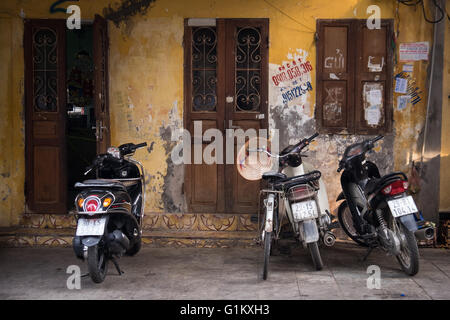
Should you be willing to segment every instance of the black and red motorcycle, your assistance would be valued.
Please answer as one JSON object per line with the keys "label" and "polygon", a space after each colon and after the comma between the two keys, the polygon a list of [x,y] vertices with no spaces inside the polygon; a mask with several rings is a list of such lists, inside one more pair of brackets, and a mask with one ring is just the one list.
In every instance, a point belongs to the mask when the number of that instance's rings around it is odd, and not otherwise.
{"label": "black and red motorcycle", "polygon": [[377,166],[372,162],[366,160],[366,154],[372,151],[376,142],[384,137],[379,135],[373,139],[368,139],[347,147],[339,164],[338,172],[344,170],[341,176],[341,184],[343,192],[338,196],[337,201],[344,200],[340,205],[338,211],[339,223],[346,234],[354,241],[369,248],[364,260],[365,260],[374,247],[379,247],[396,257],[405,273],[412,276],[419,271],[419,253],[416,239],[430,239],[434,237],[434,228],[428,227],[418,229],[418,224],[415,215],[419,212],[412,196],[408,194],[408,178],[403,172],[394,172],[381,176]]}
{"label": "black and red motorcycle", "polygon": [[116,259],[124,255],[133,255],[140,251],[145,198],[145,176],[143,166],[136,160],[131,157],[137,149],[145,147],[146,143],[136,144],[128,143],[120,146],[108,148],[107,153],[98,155],[91,166],[87,168],[86,174],[95,169],[97,179],[87,180],[74,184],[80,191],[75,200],[77,227],[76,234],[73,240],[73,248],[77,257],[87,261],[89,274],[94,283],[100,283],[104,280],[107,273],[109,260],[113,262],[119,274],[123,273],[120,269]]}

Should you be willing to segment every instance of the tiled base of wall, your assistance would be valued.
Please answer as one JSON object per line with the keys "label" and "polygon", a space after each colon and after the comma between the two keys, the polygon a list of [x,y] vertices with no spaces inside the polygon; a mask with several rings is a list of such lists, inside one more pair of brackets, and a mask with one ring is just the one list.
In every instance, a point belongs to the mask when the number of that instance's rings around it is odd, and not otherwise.
{"label": "tiled base of wall", "polygon": [[[227,214],[190,213],[184,214],[151,213],[144,216],[143,244],[147,246],[160,247],[247,247],[256,245],[257,225],[250,220],[251,215],[241,214],[237,215]],[[19,227],[13,228],[5,228],[0,230],[0,246],[14,247],[27,246],[71,246],[73,236],[75,232],[76,224],[74,215],[24,214]]]}

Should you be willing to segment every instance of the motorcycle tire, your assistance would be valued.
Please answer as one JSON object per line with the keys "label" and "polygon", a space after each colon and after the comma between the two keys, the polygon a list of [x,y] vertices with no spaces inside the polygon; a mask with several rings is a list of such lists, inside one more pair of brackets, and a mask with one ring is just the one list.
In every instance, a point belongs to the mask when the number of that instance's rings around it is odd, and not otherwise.
{"label": "motorcycle tire", "polygon": [[314,266],[316,270],[322,270],[323,266],[323,264],[320,253],[318,245],[318,244],[317,240],[316,242],[308,243],[308,247],[313,261]]}
{"label": "motorcycle tire", "polygon": [[410,231],[399,222],[400,232],[404,233],[405,239],[405,247],[400,249],[402,251],[406,249],[408,256],[408,262],[402,255],[402,253],[396,256],[397,259],[402,269],[407,275],[412,276],[418,273],[419,269],[419,254],[416,237],[415,237],[414,233]]}
{"label": "motorcycle tire", "polygon": [[353,226],[349,226],[347,221],[352,219],[351,214],[346,201],[344,201],[339,205],[338,212],[338,219],[340,226],[348,237],[350,238],[356,243],[361,246],[365,247],[369,246],[366,243],[358,239],[358,234],[354,227]]}
{"label": "motorcycle tire", "polygon": [[262,276],[263,280],[266,280],[268,276],[269,262],[271,250],[272,238],[272,232],[266,232],[264,238],[264,252],[263,271]]}
{"label": "motorcycle tire", "polygon": [[87,259],[89,274],[91,278],[94,283],[99,283],[103,282],[106,276],[108,268],[108,260],[104,251],[101,248],[100,250],[98,245],[88,247],[88,255]]}
{"label": "motorcycle tire", "polygon": [[135,244],[129,249],[127,250],[125,254],[129,256],[133,256],[139,252],[142,246],[142,240],[140,237]]}

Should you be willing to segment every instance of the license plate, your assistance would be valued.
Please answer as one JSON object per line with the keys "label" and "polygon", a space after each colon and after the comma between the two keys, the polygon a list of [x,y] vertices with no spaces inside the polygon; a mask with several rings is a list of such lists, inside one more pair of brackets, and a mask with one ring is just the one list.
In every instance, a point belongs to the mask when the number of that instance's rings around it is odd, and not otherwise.
{"label": "license plate", "polygon": [[413,196],[406,196],[408,197],[403,197],[398,199],[390,200],[388,201],[388,205],[392,214],[395,218],[413,213],[418,212],[418,210],[412,197]]}
{"label": "license plate", "polygon": [[311,201],[298,202],[291,205],[293,215],[295,220],[297,221],[309,219],[318,217],[318,212],[316,202],[313,200],[309,200]]}
{"label": "license plate", "polygon": [[103,235],[105,227],[106,218],[90,219],[81,219],[81,217],[78,221],[76,235],[79,236],[96,236]]}

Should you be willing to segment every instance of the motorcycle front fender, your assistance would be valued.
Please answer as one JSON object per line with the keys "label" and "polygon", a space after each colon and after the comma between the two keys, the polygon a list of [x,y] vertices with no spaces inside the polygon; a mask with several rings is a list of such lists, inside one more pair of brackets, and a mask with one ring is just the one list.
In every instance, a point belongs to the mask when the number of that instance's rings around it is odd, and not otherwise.
{"label": "motorcycle front fender", "polygon": [[398,218],[397,218],[409,231],[414,232],[418,230],[417,224],[413,214],[409,214],[407,215],[402,216]]}
{"label": "motorcycle front fender", "polygon": [[273,230],[273,222],[275,199],[275,195],[273,194],[269,194],[267,198],[266,208],[265,225],[265,232],[272,232]]}
{"label": "motorcycle front fender", "polygon": [[87,247],[91,247],[97,245],[100,241],[102,237],[103,236],[87,236],[81,240],[82,244]]}
{"label": "motorcycle front fender", "polygon": [[336,201],[345,200],[345,196],[343,192],[340,192],[336,200]]}
{"label": "motorcycle front fender", "polygon": [[316,222],[315,220],[307,220],[300,222],[301,226],[300,227],[302,231],[302,236],[305,243],[310,243],[317,242],[319,239],[319,234]]}

